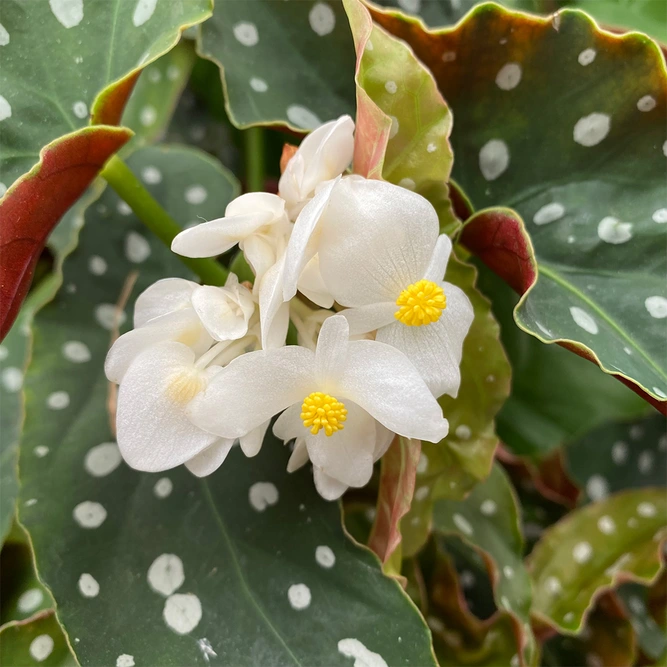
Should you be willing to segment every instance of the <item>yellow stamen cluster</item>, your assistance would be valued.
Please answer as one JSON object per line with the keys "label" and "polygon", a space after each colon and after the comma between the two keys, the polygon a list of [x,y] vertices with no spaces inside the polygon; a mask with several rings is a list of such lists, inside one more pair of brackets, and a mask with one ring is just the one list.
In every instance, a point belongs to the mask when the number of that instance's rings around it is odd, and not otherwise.
{"label": "yellow stamen cluster", "polygon": [[313,392],[303,400],[301,418],[305,427],[309,428],[312,435],[317,435],[320,429],[324,429],[327,436],[333,435],[336,431],[343,430],[344,426],[343,423],[347,418],[347,411],[343,403],[338,401],[336,398],[321,392]]}
{"label": "yellow stamen cluster", "polygon": [[420,326],[430,324],[437,321],[446,307],[446,298],[442,287],[431,281],[423,279],[403,289],[395,304],[400,307],[395,314],[395,318],[404,324],[410,326]]}

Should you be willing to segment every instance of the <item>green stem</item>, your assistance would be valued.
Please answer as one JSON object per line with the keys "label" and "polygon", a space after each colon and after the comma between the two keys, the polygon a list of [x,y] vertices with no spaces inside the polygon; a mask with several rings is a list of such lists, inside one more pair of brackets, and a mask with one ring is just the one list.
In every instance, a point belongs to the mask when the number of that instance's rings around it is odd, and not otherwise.
{"label": "green stem", "polygon": [[258,127],[254,127],[244,130],[246,178],[246,185],[248,192],[260,192],[264,190],[265,172],[265,151],[264,132],[262,128]]}
{"label": "green stem", "polygon": [[[160,205],[145,188],[129,167],[118,157],[118,156],[114,156],[106,163],[101,175],[117,193],[129,206],[143,224],[169,248],[174,238],[182,229]],[[182,262],[202,279],[204,283],[211,285],[224,285],[229,271],[214,259],[205,258],[201,259],[188,258],[177,255]]]}

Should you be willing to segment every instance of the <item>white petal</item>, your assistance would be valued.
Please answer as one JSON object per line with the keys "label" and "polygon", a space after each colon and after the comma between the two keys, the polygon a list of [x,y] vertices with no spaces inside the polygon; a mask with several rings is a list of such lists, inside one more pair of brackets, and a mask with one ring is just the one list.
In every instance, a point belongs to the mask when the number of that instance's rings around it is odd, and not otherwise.
{"label": "white petal", "polygon": [[286,442],[295,438],[302,438],[306,436],[308,432],[307,428],[303,425],[303,421],[300,416],[301,412],[302,400],[288,407],[278,418],[273,425],[273,432],[276,437]]}
{"label": "white petal", "polygon": [[296,220],[288,244],[286,252],[285,273],[283,289],[283,297],[286,301],[295,296],[299,278],[304,268],[310,260],[317,252],[320,231],[318,223],[328,205],[331,196],[337,185],[341,183],[340,179],[336,179],[325,184],[303,209]]}
{"label": "white petal", "polygon": [[379,460],[387,451],[396,435],[383,426],[380,422],[376,421],[375,423],[376,427],[376,439],[373,457],[374,461]]}
{"label": "white petal", "polygon": [[299,469],[309,461],[308,451],[305,440],[306,439],[300,438],[295,441],[294,448],[288,461],[287,468],[287,472],[290,473],[294,472]]}
{"label": "white petal", "polygon": [[286,242],[280,238],[262,234],[255,234],[246,238],[240,245],[246,260],[250,266],[255,276],[255,284],[258,284],[266,273],[276,262],[278,257],[284,250]]}
{"label": "white petal", "polygon": [[443,234],[438,237],[435,248],[428,267],[425,273],[424,279],[439,283],[443,280],[452,248],[452,243],[447,235]]}
{"label": "white petal", "polygon": [[289,346],[266,351],[249,352],[235,359],[214,378],[204,392],[196,397],[188,407],[187,411],[193,422],[202,428],[221,437],[230,438],[239,438],[246,435],[278,413],[294,403],[300,402],[313,391],[314,354],[309,350],[296,346]]}
{"label": "white petal", "polygon": [[302,142],[292,159],[288,162],[279,182],[279,194],[287,200],[288,208],[311,196],[318,184],[336,177],[343,173],[351,163],[354,149],[354,121],[348,116],[343,116],[338,119],[324,124],[308,135]]}
{"label": "white petal", "polygon": [[448,422],[443,417],[440,407],[417,371],[405,355],[392,347],[379,342],[362,340],[349,342],[346,368],[339,383],[342,395],[354,401],[391,431],[409,437],[438,442],[448,434]]}
{"label": "white petal", "polygon": [[289,307],[287,303],[283,304],[283,286],[286,256],[284,254],[266,273],[262,279],[259,288],[259,302],[262,348],[267,349],[284,345],[289,319]]}
{"label": "white petal", "polygon": [[336,301],[345,306],[359,306],[380,302],[396,301],[401,291],[424,276],[432,256],[438,235],[439,223],[436,211],[426,199],[415,193],[387,182],[349,177],[342,180],[333,192],[320,224],[321,234],[319,241],[320,268],[325,284]]}
{"label": "white petal", "polygon": [[277,195],[263,192],[245,193],[236,198],[229,203],[225,211],[225,217],[245,215],[252,215],[259,212],[271,214],[272,218],[281,218],[285,213],[285,203],[283,199]]}
{"label": "white petal", "polygon": [[219,468],[225,460],[233,445],[234,440],[226,439],[218,439],[216,442],[185,463],[186,468],[193,474],[198,477],[204,477],[209,475]]}
{"label": "white petal", "polygon": [[172,251],[180,255],[193,258],[214,257],[222,254],[259,229],[273,221],[273,215],[269,212],[259,212],[251,214],[222,218],[203,223],[182,231],[173,239],[171,247]]}
{"label": "white petal", "polygon": [[319,266],[319,256],[315,254],[305,266],[299,278],[297,286],[299,291],[311,301],[322,308],[331,308],[334,303],[334,299],[328,291],[323,281]]}
{"label": "white petal", "polygon": [[343,430],[337,431],[328,437],[322,429],[317,435],[311,435],[303,425],[310,460],[329,476],[348,486],[361,487],[369,482],[373,469],[373,456],[376,439],[375,421],[367,412],[351,401],[345,400],[345,406],[348,411],[347,418]]}
{"label": "white petal", "polygon": [[194,367],[194,354],[191,349],[182,344],[174,342],[162,342],[140,354],[126,372],[119,390],[116,420],[118,445],[125,460],[133,468],[149,472],[155,472],[170,469],[190,460],[213,443],[217,438],[195,426],[186,416],[185,409],[195,392],[207,383],[219,368],[210,368],[199,374]]}
{"label": "white petal", "polygon": [[357,335],[366,333],[373,331],[396,321],[394,316],[398,308],[395,302],[378,302],[368,305],[344,310],[341,313],[348,321],[350,329],[350,335]]}
{"label": "white petal", "polygon": [[348,487],[341,482],[330,477],[319,468],[315,466],[313,470],[314,476],[314,480],[316,488],[321,497],[331,501],[336,500],[341,497]]}
{"label": "white petal", "polygon": [[318,339],[315,355],[316,378],[323,391],[329,386],[336,384],[345,366],[349,341],[349,326],[346,319],[340,315],[336,315],[327,319],[322,325]]}
{"label": "white petal", "polygon": [[192,294],[192,304],[203,325],[214,339],[219,341],[228,340],[235,340],[244,336],[248,330],[248,323],[255,309],[251,292],[243,286],[236,284],[228,287],[200,286]]}
{"label": "white petal", "polygon": [[193,291],[198,285],[194,282],[179,278],[166,278],[158,281],[149,287],[140,294],[135,302],[134,315],[134,328],[140,327],[152,319],[177,310],[190,307],[190,299]]}
{"label": "white petal", "polygon": [[246,457],[253,457],[258,454],[262,446],[266,432],[270,424],[270,420],[267,421],[251,431],[246,436],[241,436],[239,440],[241,448]]}
{"label": "white petal", "polygon": [[436,397],[446,393],[456,398],[460,384],[460,373],[459,366],[462,355],[462,346],[474,316],[473,310],[469,300],[461,289],[448,283],[442,283],[448,304],[437,322],[423,326],[407,326],[398,321],[377,331],[376,340],[386,343],[402,351],[416,367]]}
{"label": "white petal", "polygon": [[105,362],[105,372],[108,379],[113,382],[120,383],[133,360],[143,351],[154,345],[163,341],[175,341],[191,347],[198,356],[209,348],[213,341],[192,308],[182,309],[153,319],[147,324],[121,335],[114,343],[108,353]]}

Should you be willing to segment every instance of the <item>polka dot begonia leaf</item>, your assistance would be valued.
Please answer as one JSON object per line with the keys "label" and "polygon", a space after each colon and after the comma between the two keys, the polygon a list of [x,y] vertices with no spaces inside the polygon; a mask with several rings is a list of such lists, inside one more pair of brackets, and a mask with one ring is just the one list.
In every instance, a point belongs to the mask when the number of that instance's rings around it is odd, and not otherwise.
{"label": "polka dot begonia leaf", "polygon": [[517,635],[521,637],[521,664],[533,664],[536,656],[536,643],[530,626],[531,594],[530,579],[523,563],[523,539],[519,526],[519,509],[510,482],[501,468],[496,464],[487,479],[475,486],[464,500],[436,500],[433,509],[433,526],[435,531],[456,535],[480,552],[489,571],[494,588],[494,595],[497,607],[506,611],[512,615]]}
{"label": "polka dot begonia leaf", "polygon": [[[639,584],[633,583],[628,583],[620,586],[617,592],[624,606],[636,635],[638,643],[645,654],[657,661],[667,652],[667,636],[663,628],[661,628],[653,617],[647,597],[647,589]],[[658,579],[653,588],[658,594],[662,593],[663,587]]]}
{"label": "polka dot begonia leaf", "polygon": [[510,389],[510,368],[499,338],[499,327],[491,312],[489,302],[475,289],[476,269],[452,257],[447,268],[446,280],[461,287],[470,299],[475,311],[475,317],[463,347],[461,370],[462,383],[456,399],[446,396],[441,397],[440,403],[450,425],[449,435],[439,444],[422,442],[422,453],[417,469],[415,493],[410,511],[401,524],[404,557],[415,555],[424,546],[430,531],[433,502],[438,498],[461,500],[477,482],[489,476],[498,439],[494,426],[494,418],[508,396]]}
{"label": "polka dot begonia leaf", "polygon": [[32,667],[76,667],[77,663],[68,646],[64,633],[57,621],[54,610],[47,610],[32,618],[25,621],[15,621],[3,626],[0,632],[0,663],[6,665]]}
{"label": "polka dot begonia leaf", "polygon": [[[198,479],[182,468],[157,474],[137,473],[120,460],[110,425],[109,408],[114,402],[102,365],[116,326],[126,331],[136,295],[159,277],[187,275],[179,259],[145,231],[110,188],[87,212],[77,248],[63,264],[63,290],[35,317],[33,358],[26,379],[26,426],[21,448],[20,520],[30,532],[39,574],[53,593],[61,620],[81,665],[209,665],[299,664],[351,666],[360,657],[373,658],[373,665],[415,664],[435,667],[428,628],[398,584],[384,576],[377,558],[348,539],[341,526],[339,506],[320,499],[307,469],[289,476],[285,470],[289,452],[271,435],[251,466],[236,447],[213,477]],[[216,218],[237,191],[225,171],[203,152],[181,148],[141,148],[127,162],[172,217],[186,225],[200,218]],[[54,410],[48,399],[56,392],[68,393],[68,406]],[[130,298],[117,307],[123,293]],[[48,442],[49,451],[37,450]]]}
{"label": "polka dot begonia leaf", "polygon": [[357,56],[357,68],[355,78],[357,90],[357,106],[353,171],[368,178],[380,178],[422,194],[436,207],[440,221],[441,232],[452,234],[460,224],[453,214],[447,186],[453,159],[449,138],[452,123],[451,114],[431,74],[417,58],[409,47],[373,23],[369,13],[360,0],[345,0],[344,4],[353,34]]}
{"label": "polka dot begonia leaf", "polygon": [[601,592],[629,579],[645,583],[651,582],[661,570],[661,544],[667,537],[667,498],[662,488],[647,488],[621,492],[572,512],[546,530],[528,558],[527,563],[533,583],[533,613],[560,632],[575,633],[581,630],[584,618],[596,598]]}
{"label": "polka dot begonia leaf", "polygon": [[[660,48],[648,38],[636,33],[619,36],[601,30],[582,11],[564,10],[552,17],[540,18],[506,10],[494,4],[479,5],[454,28],[428,32],[418,21],[372,9],[373,19],[412,46],[417,56],[431,69],[454,116],[452,143],[456,158],[452,175],[480,214],[465,230],[461,240],[503,276],[518,278],[512,285],[526,292],[514,315],[519,326],[544,342],[561,342],[597,362],[604,371],[630,382],[656,405],[667,398],[667,358],[664,354],[664,319],[667,315],[666,240],[667,203],[665,187],[667,132],[664,121],[667,98],[667,76]],[[511,210],[483,211],[498,204],[514,208],[526,224],[513,219]],[[485,44],[482,58],[477,45]]]}
{"label": "polka dot begonia leaf", "polygon": [[281,2],[270,0],[256,0],[252,2],[216,2],[213,16],[203,24],[198,45],[199,54],[220,66],[226,93],[226,101],[229,117],[236,126],[243,128],[254,125],[281,124],[298,131],[310,130],[345,113],[354,115],[354,47],[341,1],[328,0],[304,0]]}
{"label": "polka dot begonia leaf", "polygon": [[479,271],[479,289],[492,300],[493,311],[501,327],[501,341],[510,361],[512,369],[512,391],[497,417],[497,430],[503,444],[515,455],[540,460],[558,447],[577,440],[591,430],[610,420],[640,418],[652,409],[639,396],[612,377],[600,372],[596,366],[557,345],[546,345],[515,326],[512,314],[518,300],[516,293],[478,260]]}
{"label": "polka dot begonia leaf", "polygon": [[667,482],[667,421],[659,414],[632,422],[611,422],[594,430],[570,444],[566,450],[567,468],[574,481],[584,490],[589,501],[599,501],[614,493],[627,489],[665,486]]}
{"label": "polka dot begonia leaf", "polygon": [[86,126],[92,117],[95,123],[117,124],[134,82],[142,69],[176,44],[183,29],[207,19],[211,11],[211,0],[191,0],[185,3],[176,3],[139,0],[50,0],[46,2],[26,2],[19,0],[3,0],[0,21],[7,36],[0,48],[2,63],[0,70],[0,161],[2,165],[2,181],[7,188],[38,161],[40,149],[59,137]]}

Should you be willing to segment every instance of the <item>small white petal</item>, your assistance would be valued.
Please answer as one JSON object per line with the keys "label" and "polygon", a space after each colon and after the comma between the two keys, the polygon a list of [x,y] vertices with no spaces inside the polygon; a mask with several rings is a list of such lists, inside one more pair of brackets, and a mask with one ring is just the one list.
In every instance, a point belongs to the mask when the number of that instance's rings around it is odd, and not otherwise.
{"label": "small white petal", "polygon": [[204,477],[209,475],[219,468],[226,458],[233,445],[234,440],[228,439],[220,439],[208,447],[191,459],[185,462],[186,468],[193,474],[198,477]]}
{"label": "small white petal", "polygon": [[[192,297],[192,305],[205,328],[214,339],[219,341],[240,339],[247,333],[249,321],[254,312],[255,308],[251,293],[248,289],[237,282],[232,284],[228,281],[226,287],[200,286],[194,291]],[[235,275],[230,273],[230,277]]]}
{"label": "small white petal", "polygon": [[152,319],[190,306],[192,293],[198,286],[196,282],[178,278],[168,278],[157,281],[141,293],[135,302],[134,315],[134,328],[140,327]]}
{"label": "small white petal", "polygon": [[343,369],[347,355],[349,338],[349,326],[346,319],[340,314],[327,319],[322,325],[317,344],[315,356],[315,371],[317,380],[322,386],[335,385]]}
{"label": "small white petal", "polygon": [[313,470],[315,486],[320,496],[326,500],[334,501],[341,497],[348,487],[341,482],[330,477],[319,468],[314,466]]}
{"label": "small white petal", "polygon": [[267,421],[251,431],[247,435],[239,437],[239,444],[245,456],[250,458],[256,456],[259,452],[263,443],[266,432],[270,424],[270,420]]}

